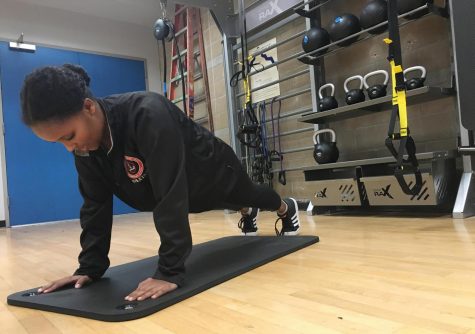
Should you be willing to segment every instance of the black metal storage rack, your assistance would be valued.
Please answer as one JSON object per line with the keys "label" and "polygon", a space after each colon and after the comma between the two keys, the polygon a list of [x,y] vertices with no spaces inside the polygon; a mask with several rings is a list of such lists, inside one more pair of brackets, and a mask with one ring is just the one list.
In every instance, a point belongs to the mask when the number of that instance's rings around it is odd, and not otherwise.
{"label": "black metal storage rack", "polygon": [[[420,10],[430,9],[435,14],[447,17],[450,11],[451,42],[454,73],[454,83],[451,87],[457,87],[457,91],[451,88],[425,87],[409,93],[408,103],[411,104],[434,100],[455,92],[457,107],[458,124],[460,140],[457,154],[453,152],[432,152],[419,154],[418,158],[423,168],[430,167],[436,180],[440,169],[437,165],[452,168],[457,163],[462,162],[463,172],[453,210],[453,218],[462,218],[475,214],[475,114],[473,110],[475,95],[472,90],[475,85],[475,69],[473,65],[475,52],[475,41],[473,34],[475,23],[473,16],[475,12],[475,0],[445,0],[446,7],[425,6],[399,17],[404,17]],[[229,81],[233,72],[234,64],[233,54],[239,47],[237,41],[239,34],[239,18],[235,10],[236,0],[179,0],[180,3],[209,8],[222,34],[223,40],[225,80]],[[285,170],[304,170],[305,178],[310,182],[318,182],[318,180],[333,177],[340,171],[363,178],[376,176],[367,172],[376,170],[384,175],[384,168],[392,163],[384,157],[375,159],[342,162],[335,165],[298,167],[293,167]],[[284,118],[300,114],[303,122],[322,125],[328,122],[355,117],[388,108],[389,99],[353,106],[360,109],[341,107],[330,112],[306,114],[312,110],[308,108],[287,112],[280,117]],[[334,0],[285,0],[285,11],[251,27],[257,32],[254,37],[262,36],[270,30],[284,25],[294,20],[297,14],[290,15],[291,9],[302,9],[306,6],[313,6],[316,12],[322,6],[330,3]],[[279,61],[280,65],[295,58],[314,62],[318,65],[296,74],[303,75],[310,73],[317,81],[323,79],[318,70],[323,64],[323,58],[344,48],[335,47],[339,41],[330,45],[331,50],[322,56],[308,58],[309,54],[302,52]],[[229,126],[231,134],[231,143],[236,152],[240,152],[240,146],[235,137],[237,127],[236,108],[236,98],[238,94],[227,86],[227,102],[229,113]],[[278,99],[281,100],[310,92],[316,97],[315,83],[311,83],[312,88],[289,92]],[[255,15],[256,9],[267,4],[266,0],[256,0],[249,6]],[[279,46],[303,35],[305,30],[280,42],[273,47]],[[433,188],[449,189],[446,182],[436,181]],[[312,150],[312,146],[288,150],[284,153]],[[356,35],[362,35],[357,43],[373,37],[362,31]],[[292,131],[285,134],[313,131],[313,126],[297,131]],[[176,1],[168,1],[169,10],[173,7]],[[408,20],[400,23],[400,26],[412,23]],[[449,179],[459,172],[458,164],[456,170]],[[313,110],[319,111],[315,104]]]}
{"label": "black metal storage rack", "polygon": [[[427,209],[431,211],[437,210],[448,211],[452,210],[461,173],[456,168],[456,151],[430,152],[417,154],[423,176],[424,186],[420,193],[415,196],[403,194],[393,174],[396,161],[393,157],[385,157],[333,163],[304,168],[305,181],[309,181],[314,191],[312,212],[316,213],[332,211],[339,211],[346,208],[378,211],[383,210],[402,210],[408,206],[418,206],[420,211]],[[384,97],[366,101],[321,112],[317,111],[302,115],[298,120],[302,122],[324,126],[331,122],[343,120],[379,112],[390,111],[392,104],[392,96],[388,95]],[[323,51],[327,46],[307,54],[301,55],[298,59],[314,66],[315,78],[319,78],[318,73],[324,73],[324,63],[320,60],[325,57],[348,47],[335,47],[341,41],[358,36],[362,37],[356,43],[378,36],[366,34],[372,27],[329,45],[335,49],[317,56],[312,56]],[[408,105],[428,102],[447,97],[456,93],[453,82],[451,87],[424,87],[406,92]],[[399,17],[403,18],[420,11],[431,10],[429,15],[434,14],[448,17],[448,1],[446,7],[442,8],[427,4]],[[332,1],[326,1],[309,10],[315,10]],[[412,183],[413,175],[408,175],[404,177]],[[405,21],[402,25],[408,24],[416,19]],[[319,87],[324,82],[316,82]],[[375,27],[386,25],[382,23]]]}

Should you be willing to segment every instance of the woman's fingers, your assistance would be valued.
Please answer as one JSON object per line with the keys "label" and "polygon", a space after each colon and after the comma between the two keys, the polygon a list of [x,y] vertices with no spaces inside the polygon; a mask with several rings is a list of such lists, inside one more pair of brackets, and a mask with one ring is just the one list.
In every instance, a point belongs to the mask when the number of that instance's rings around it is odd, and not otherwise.
{"label": "woman's fingers", "polygon": [[54,291],[64,286],[64,285],[72,283],[74,280],[72,276],[68,276],[52,282],[47,288],[43,289],[43,292],[46,293]]}
{"label": "woman's fingers", "polygon": [[156,280],[150,278],[144,281],[143,281],[138,285],[137,289],[124,298],[125,300],[132,301],[136,300],[141,301],[151,297],[153,299],[157,298],[177,288],[176,284],[160,280]]}
{"label": "woman's fingers", "polygon": [[75,284],[75,288],[80,288],[84,285],[90,282],[92,280],[87,276],[80,276],[77,280]]}
{"label": "woman's fingers", "polygon": [[52,286],[53,286],[54,283],[52,282],[49,283],[43,286],[38,289],[38,292],[41,293],[48,289]]}
{"label": "woman's fingers", "polygon": [[88,276],[82,275],[76,275],[74,276],[68,276],[54,281],[49,283],[38,289],[39,294],[40,293],[46,293],[54,291],[66,285],[73,284],[75,284],[75,288],[79,288],[86,284],[90,282],[91,280]]}

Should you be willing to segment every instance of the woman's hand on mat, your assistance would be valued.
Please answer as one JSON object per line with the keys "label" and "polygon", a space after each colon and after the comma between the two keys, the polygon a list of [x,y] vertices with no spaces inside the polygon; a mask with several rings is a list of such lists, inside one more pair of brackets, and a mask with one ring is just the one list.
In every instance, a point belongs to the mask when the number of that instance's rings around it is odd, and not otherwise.
{"label": "woman's hand on mat", "polygon": [[177,285],[176,284],[161,280],[151,278],[147,278],[147,279],[143,281],[139,284],[137,289],[124,298],[125,300],[132,301],[136,300],[141,301],[150,298],[155,299],[163,295],[176,289]]}
{"label": "woman's hand on mat", "polygon": [[39,294],[40,293],[46,293],[51,292],[60,288],[67,285],[74,284],[75,288],[80,288],[86,284],[92,281],[92,280],[89,276],[85,275],[74,275],[72,276],[68,276],[54,281],[49,283],[38,289]]}

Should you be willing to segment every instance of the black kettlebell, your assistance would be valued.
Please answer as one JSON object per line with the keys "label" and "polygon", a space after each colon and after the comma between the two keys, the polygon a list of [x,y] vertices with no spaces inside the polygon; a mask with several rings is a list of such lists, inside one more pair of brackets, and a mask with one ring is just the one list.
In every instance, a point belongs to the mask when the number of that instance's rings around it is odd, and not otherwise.
{"label": "black kettlebell", "polygon": [[[314,145],[314,150],[313,155],[315,160],[318,164],[322,164],[333,163],[337,161],[339,157],[339,151],[336,145],[336,134],[334,130],[330,129],[323,129],[315,132],[313,137]],[[324,133],[330,133],[332,137],[330,142],[325,142],[320,139],[320,142],[317,141],[317,137]]]}
{"label": "black kettlebell", "polygon": [[[303,38],[302,43],[302,47],[305,52],[309,53],[321,48],[329,44],[330,44],[330,37],[328,33],[325,29],[317,27],[313,27],[306,32]],[[320,55],[326,52],[329,48],[326,48],[313,55]]]}
{"label": "black kettlebell", "polygon": [[[365,101],[365,95],[363,89],[363,77],[359,75],[357,75],[349,78],[345,80],[344,84],[344,88],[346,95],[346,103],[349,105]],[[356,80],[360,80],[360,85],[358,89],[349,89],[348,86],[349,83]]]}
{"label": "black kettlebell", "polygon": [[[370,0],[365,6],[361,12],[360,17],[360,22],[362,29],[368,29],[372,27],[388,20],[388,6],[386,0]],[[388,27],[387,23],[381,27],[380,27],[367,31],[371,34],[378,34],[384,32]]]}
{"label": "black kettlebell", "polygon": [[[328,31],[333,42],[338,41],[361,31],[360,23],[358,17],[352,14],[343,14],[334,18],[332,22]],[[359,36],[357,36],[342,42],[336,44],[342,46],[348,46],[358,40]]]}
{"label": "black kettlebell", "polygon": [[[404,14],[411,11],[423,6],[427,4],[427,3],[432,4],[434,0],[399,0],[397,1],[398,13],[399,15]],[[430,12],[426,9],[405,17],[407,19],[416,19]]]}
{"label": "black kettlebell", "polygon": [[[406,88],[407,90],[411,90],[423,87],[426,79],[426,76],[427,72],[424,66],[415,66],[413,67],[408,68],[403,72],[404,74]],[[420,71],[421,73],[421,77],[415,77],[408,80],[406,77],[406,73],[407,74],[416,71]]]}
{"label": "black kettlebell", "polygon": [[[318,90],[319,100],[319,111],[325,111],[337,108],[338,107],[338,103],[334,95],[335,95],[335,87],[333,84],[329,83],[320,87],[319,92]],[[331,92],[330,95],[323,97],[322,91],[326,89],[327,88],[331,88]]]}
{"label": "black kettlebell", "polygon": [[[363,80],[365,89],[367,90],[368,95],[370,99],[374,99],[386,96],[387,94],[387,87],[389,80],[389,75],[387,71],[383,70],[379,70],[371,72],[364,76]],[[368,79],[369,78],[379,74],[384,75],[385,79],[383,84],[376,84],[370,87],[367,81]]]}

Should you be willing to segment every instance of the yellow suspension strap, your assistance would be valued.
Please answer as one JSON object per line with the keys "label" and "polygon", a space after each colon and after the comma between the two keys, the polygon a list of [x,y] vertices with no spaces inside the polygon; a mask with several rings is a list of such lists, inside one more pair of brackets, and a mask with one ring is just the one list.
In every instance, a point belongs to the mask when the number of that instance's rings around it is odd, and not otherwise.
{"label": "yellow suspension strap", "polygon": [[249,106],[250,104],[252,107],[252,101],[251,88],[249,82],[249,77],[250,69],[254,67],[254,65],[256,58],[253,56],[248,56],[247,59],[247,64],[248,68],[246,72],[247,73],[243,73],[243,81],[245,96],[245,107]]}
{"label": "yellow suspension strap", "polygon": [[230,83],[234,88],[236,86],[241,78],[243,82],[243,90],[245,94],[245,98],[243,108],[244,114],[243,112],[244,117],[243,121],[238,130],[237,136],[241,143],[250,148],[258,148],[261,144],[261,138],[259,121],[255,112],[255,109],[252,102],[251,88],[249,82],[249,69],[254,67],[255,57],[249,56],[244,63],[240,62],[242,69],[234,74]]}
{"label": "yellow suspension strap", "polygon": [[[388,136],[385,143],[390,152],[397,159],[397,164],[394,174],[404,193],[410,195],[416,195],[421,191],[422,185],[422,177],[416,155],[416,148],[414,140],[410,135],[407,113],[406,90],[403,73],[401,45],[400,41],[397,8],[397,0],[388,0],[388,7],[389,31],[389,37],[384,40],[389,47],[389,54],[388,59],[390,63],[392,80],[392,103],[393,107],[388,132]],[[413,172],[415,176],[415,183],[411,189],[404,178],[405,171]],[[397,117],[399,118],[400,128],[398,134],[394,131]],[[393,142],[399,139],[399,148],[397,151]],[[406,152],[409,159],[403,159]]]}

